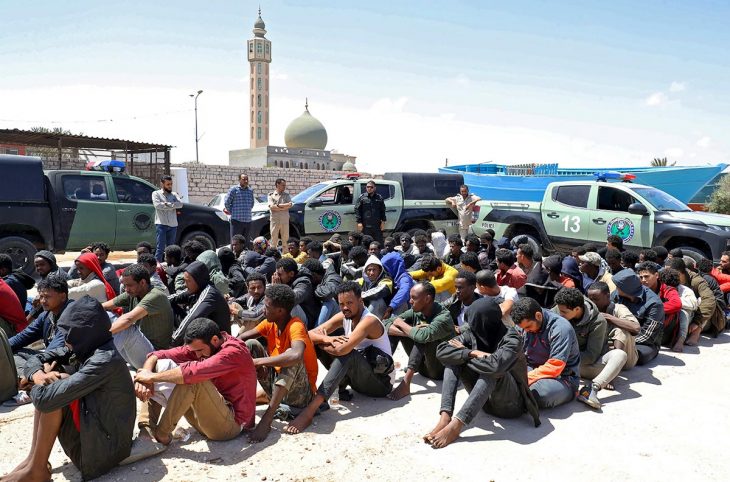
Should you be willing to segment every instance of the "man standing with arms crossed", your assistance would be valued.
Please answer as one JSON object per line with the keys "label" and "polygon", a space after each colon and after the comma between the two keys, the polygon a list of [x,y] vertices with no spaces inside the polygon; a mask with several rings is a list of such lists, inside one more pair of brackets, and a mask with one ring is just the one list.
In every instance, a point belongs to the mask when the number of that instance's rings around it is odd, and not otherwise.
{"label": "man standing with arms crossed", "polygon": [[459,233],[464,242],[469,232],[469,228],[473,222],[473,208],[480,199],[478,196],[469,193],[469,188],[465,185],[460,185],[459,194],[455,196],[447,198],[445,200],[447,204],[456,209],[458,216]]}
{"label": "man standing with arms crossed", "polygon": [[271,247],[278,250],[278,245],[280,238],[282,241],[282,253],[287,253],[288,249],[286,243],[289,238],[289,209],[293,205],[289,193],[285,192],[286,188],[286,179],[280,178],[275,181],[275,191],[268,193],[268,204],[270,211],[270,221]]}
{"label": "man standing with arms crossed", "polygon": [[178,194],[172,192],[172,176],[166,175],[161,178],[161,189],[152,193],[152,202],[155,209],[156,241],[156,259],[161,263],[164,259],[164,251],[167,246],[175,244],[178,223],[177,218],[177,209],[183,208],[183,204]]}
{"label": "man standing with arms crossed", "polygon": [[382,245],[383,241],[383,231],[386,219],[384,201],[381,195],[376,192],[376,184],[371,180],[366,183],[366,192],[359,197],[356,204],[355,210],[357,226],[358,231],[371,236]]}
{"label": "man standing with arms crossed", "polygon": [[251,213],[254,203],[254,195],[253,191],[249,186],[249,179],[247,175],[243,173],[239,176],[239,186],[232,186],[229,190],[224,203],[226,208],[230,214],[230,236],[232,239],[234,235],[241,234],[244,238],[244,248],[249,248],[249,229],[251,221]]}

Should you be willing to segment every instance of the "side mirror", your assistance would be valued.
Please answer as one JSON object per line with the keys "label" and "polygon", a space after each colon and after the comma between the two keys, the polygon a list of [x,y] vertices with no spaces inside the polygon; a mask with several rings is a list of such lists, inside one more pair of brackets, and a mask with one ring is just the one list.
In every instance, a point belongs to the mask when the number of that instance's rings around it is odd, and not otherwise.
{"label": "side mirror", "polygon": [[646,206],[639,202],[629,204],[628,211],[630,214],[639,215],[648,215],[648,211],[646,207]]}
{"label": "side mirror", "polygon": [[324,204],[322,200],[318,198],[316,198],[308,203],[308,207],[310,208],[314,208],[322,206]]}

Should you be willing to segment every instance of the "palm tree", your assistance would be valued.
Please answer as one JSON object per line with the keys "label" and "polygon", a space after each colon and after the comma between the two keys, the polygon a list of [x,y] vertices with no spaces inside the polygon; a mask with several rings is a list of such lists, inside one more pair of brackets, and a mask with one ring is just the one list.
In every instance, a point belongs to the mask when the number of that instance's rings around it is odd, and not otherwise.
{"label": "palm tree", "polygon": [[672,166],[676,165],[676,161],[671,163],[671,164],[668,163],[668,159],[665,157],[663,158],[655,158],[651,161],[650,165],[653,167],[663,167]]}

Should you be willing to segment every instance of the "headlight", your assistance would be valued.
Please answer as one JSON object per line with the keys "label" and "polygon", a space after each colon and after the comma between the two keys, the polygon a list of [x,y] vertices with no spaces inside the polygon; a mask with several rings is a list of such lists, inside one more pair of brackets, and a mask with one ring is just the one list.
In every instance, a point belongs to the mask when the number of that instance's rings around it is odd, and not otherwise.
{"label": "headlight", "polygon": [[224,212],[217,210],[215,212],[218,217],[224,221],[228,222],[229,221],[228,217]]}
{"label": "headlight", "polygon": [[728,232],[730,232],[730,226],[711,225],[707,225],[710,229]]}

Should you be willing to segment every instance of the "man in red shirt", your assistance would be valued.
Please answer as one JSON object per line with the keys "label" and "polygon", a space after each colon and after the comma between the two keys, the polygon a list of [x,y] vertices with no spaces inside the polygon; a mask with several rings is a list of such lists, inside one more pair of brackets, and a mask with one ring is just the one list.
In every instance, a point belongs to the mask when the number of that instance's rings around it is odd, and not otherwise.
{"label": "man in red shirt", "polygon": [[5,330],[8,339],[18,333],[22,332],[28,325],[24,311],[17,296],[10,286],[0,278],[0,329]]}
{"label": "man in red shirt", "polygon": [[500,286],[508,286],[515,289],[519,289],[523,287],[526,282],[527,277],[525,273],[516,263],[516,258],[513,252],[504,248],[496,250],[496,255],[497,269],[496,273],[497,284]]}
{"label": "man in red shirt", "polygon": [[[160,443],[167,445],[172,441],[172,433],[178,421],[183,417],[204,436],[212,440],[229,440],[239,435],[241,430],[253,428],[255,413],[256,374],[250,353],[243,342],[220,330],[216,323],[206,318],[197,318],[189,323],[184,336],[185,345],[167,350],[161,350],[150,353],[143,367],[135,375],[135,393],[140,400],[148,403],[149,421],[141,420],[140,425],[149,430],[151,435]],[[175,384],[169,395],[165,395],[165,387],[159,383]],[[164,363],[173,367],[163,371],[159,370]],[[162,360],[171,360],[172,364]]]}
{"label": "man in red shirt", "polygon": [[[259,382],[270,399],[269,405],[254,431],[249,437],[250,442],[259,442],[264,440],[270,431],[271,424],[282,403],[300,409],[306,408],[315,395],[318,367],[316,352],[308,334],[306,326],[300,318],[290,316],[297,297],[291,287],[283,284],[273,284],[266,288],[264,300],[266,318],[254,328],[239,335],[239,339],[246,340],[246,344],[253,356]],[[256,338],[263,337],[268,341],[265,349]]]}

